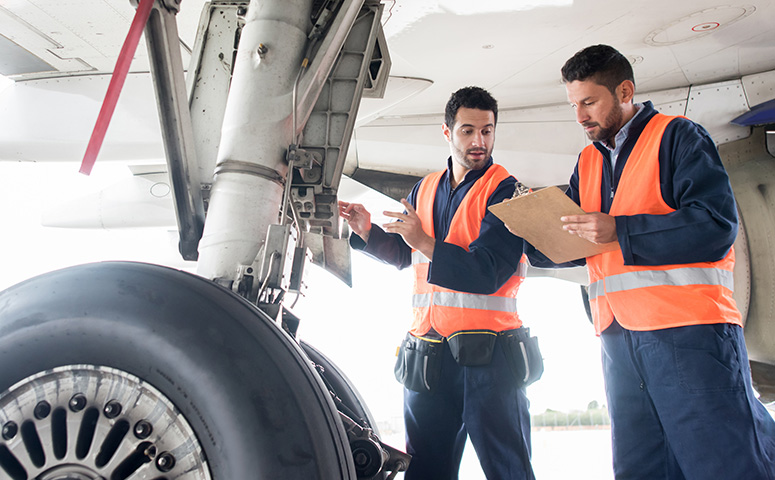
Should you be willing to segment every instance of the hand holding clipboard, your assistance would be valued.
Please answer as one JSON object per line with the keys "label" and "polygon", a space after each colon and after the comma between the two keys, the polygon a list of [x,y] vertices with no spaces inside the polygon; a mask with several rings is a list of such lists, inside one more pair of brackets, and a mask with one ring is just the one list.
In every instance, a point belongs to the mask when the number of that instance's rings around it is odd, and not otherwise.
{"label": "hand holding clipboard", "polygon": [[601,244],[593,243],[576,235],[571,235],[563,229],[563,223],[559,218],[570,215],[581,215],[586,213],[557,187],[549,187],[533,192],[523,194],[490,207],[489,210],[499,218],[515,233],[529,242],[555,263],[562,263],[618,249],[620,245],[616,242]]}

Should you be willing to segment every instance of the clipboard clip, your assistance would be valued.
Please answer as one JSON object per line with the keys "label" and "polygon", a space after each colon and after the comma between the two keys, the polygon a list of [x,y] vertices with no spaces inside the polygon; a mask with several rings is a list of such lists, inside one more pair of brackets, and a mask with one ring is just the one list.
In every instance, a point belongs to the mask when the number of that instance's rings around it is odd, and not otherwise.
{"label": "clipboard clip", "polygon": [[513,195],[512,198],[516,198],[527,194],[531,192],[531,189],[525,185],[518,181],[517,181],[515,185],[515,190]]}

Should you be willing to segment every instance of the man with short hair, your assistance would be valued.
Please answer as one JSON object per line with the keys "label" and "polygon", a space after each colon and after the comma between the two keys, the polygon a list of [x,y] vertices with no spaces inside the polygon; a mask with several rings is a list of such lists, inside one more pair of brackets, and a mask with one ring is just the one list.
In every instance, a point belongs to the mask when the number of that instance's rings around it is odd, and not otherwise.
{"label": "man with short hair", "polygon": [[406,212],[385,212],[397,220],[384,226],[384,230],[371,223],[370,214],[362,205],[339,202],[340,212],[352,229],[351,245],[384,262],[403,268],[413,266],[415,273],[413,304],[414,321],[400,351],[396,377],[403,383],[407,452],[413,456],[405,476],[407,480],[456,479],[466,439],[469,435],[488,480],[533,479],[530,463],[530,420],[524,382],[513,366],[514,340],[526,335],[516,311],[516,292],[525,275],[526,261],[522,254],[523,239],[510,235],[501,221],[486,209],[512,196],[516,180],[502,167],[493,163],[492,156],[497,118],[497,102],[486,90],[468,86],[453,93],[448,102],[442,131],[452,151],[445,170],[425,176],[402,202]]}
{"label": "man with short hair", "polygon": [[[634,103],[635,83],[630,62],[618,51],[608,45],[595,45],[579,51],[562,66],[562,77],[577,120],[593,143],[582,151],[566,192],[588,214],[563,217],[565,230],[596,243],[618,242],[619,249],[586,258],[590,278],[589,298],[596,331],[601,339],[603,367],[612,429],[614,471],[616,479],[747,479],[775,479],[775,424],[752,390],[741,317],[732,297],[732,276],[738,223],[734,195],[714,142],[701,126],[685,118],[658,114],[651,102]],[[530,262],[539,267],[548,265],[528,246]]]}

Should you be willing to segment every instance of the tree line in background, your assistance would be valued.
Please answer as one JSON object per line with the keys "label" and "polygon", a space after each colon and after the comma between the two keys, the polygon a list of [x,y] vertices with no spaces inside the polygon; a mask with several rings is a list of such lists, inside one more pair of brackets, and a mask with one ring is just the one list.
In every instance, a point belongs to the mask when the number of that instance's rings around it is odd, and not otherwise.
{"label": "tree line in background", "polygon": [[589,404],[585,411],[575,410],[568,412],[563,412],[547,409],[544,413],[532,415],[531,420],[531,424],[533,428],[553,428],[557,427],[564,428],[589,427],[610,426],[610,419],[606,405],[601,406],[598,402],[593,400]]}

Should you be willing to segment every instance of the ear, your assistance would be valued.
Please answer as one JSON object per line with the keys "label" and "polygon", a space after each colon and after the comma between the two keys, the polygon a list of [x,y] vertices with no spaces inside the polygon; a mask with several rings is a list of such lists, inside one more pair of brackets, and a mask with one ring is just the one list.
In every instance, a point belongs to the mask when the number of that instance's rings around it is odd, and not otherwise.
{"label": "ear", "polygon": [[446,123],[442,123],[442,132],[448,142],[452,142],[451,135],[451,131],[449,127],[448,127]]}
{"label": "ear", "polygon": [[620,94],[620,99],[621,103],[627,103],[631,102],[634,96],[635,90],[634,83],[629,80],[624,80],[617,88]]}

